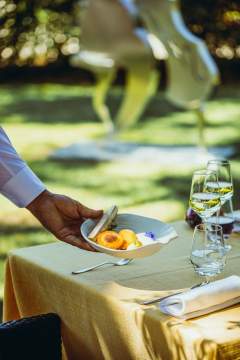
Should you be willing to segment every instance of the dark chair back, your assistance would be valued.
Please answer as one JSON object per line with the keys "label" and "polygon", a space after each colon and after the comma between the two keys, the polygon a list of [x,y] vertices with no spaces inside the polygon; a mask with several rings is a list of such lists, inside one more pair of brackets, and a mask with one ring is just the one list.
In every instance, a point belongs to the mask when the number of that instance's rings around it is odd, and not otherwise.
{"label": "dark chair back", "polygon": [[0,360],[12,360],[16,359],[29,360],[61,360],[61,341],[60,318],[55,314],[43,314],[45,315],[40,315],[0,324]]}

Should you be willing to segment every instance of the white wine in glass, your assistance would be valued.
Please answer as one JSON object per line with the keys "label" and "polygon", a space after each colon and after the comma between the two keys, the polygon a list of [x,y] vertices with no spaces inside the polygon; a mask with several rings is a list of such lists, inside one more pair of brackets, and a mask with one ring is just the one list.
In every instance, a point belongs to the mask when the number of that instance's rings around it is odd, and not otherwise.
{"label": "white wine in glass", "polygon": [[[227,201],[229,201],[230,209],[231,209],[232,217],[233,219],[233,208],[232,204],[233,188],[233,182],[232,180],[231,169],[229,161],[224,159],[214,159],[209,161],[208,160],[207,169],[210,170],[214,171],[217,173],[218,183],[218,190],[220,195],[221,203],[222,207]],[[211,192],[216,188],[216,184],[213,182],[209,181],[207,184],[207,189],[210,193]],[[228,251],[231,249],[231,245],[227,244],[225,244],[225,250]],[[217,223],[219,223],[219,220],[217,220]]]}
{"label": "white wine in glass", "polygon": [[220,206],[220,198],[218,194],[216,193],[201,192],[199,193],[193,193],[190,199],[190,205],[193,210],[202,218],[207,218],[211,216],[218,211],[218,210]]}
{"label": "white wine in glass", "polygon": [[217,185],[213,182],[209,182],[206,187],[212,192],[217,186],[221,199],[222,206],[226,201],[227,201],[231,199],[233,195],[233,185],[231,171],[229,160],[215,159],[213,160],[208,161],[207,168],[209,170],[215,171],[217,174],[217,180],[218,184]]}
{"label": "white wine in glass", "polygon": [[221,202],[221,204],[223,204],[233,196],[233,186],[231,182],[222,181],[218,181],[218,183],[217,184],[213,182],[209,182],[206,184],[208,193],[209,192],[213,192],[218,191],[220,196]]}
{"label": "white wine in glass", "polygon": [[[207,218],[211,217],[215,213],[220,209],[221,203],[219,191],[217,178],[217,174],[213,171],[209,170],[199,170],[194,172],[192,179],[192,183],[191,188],[189,204],[192,209],[202,218],[203,223],[205,223]],[[207,185],[209,183],[215,183],[215,188],[210,191]]]}

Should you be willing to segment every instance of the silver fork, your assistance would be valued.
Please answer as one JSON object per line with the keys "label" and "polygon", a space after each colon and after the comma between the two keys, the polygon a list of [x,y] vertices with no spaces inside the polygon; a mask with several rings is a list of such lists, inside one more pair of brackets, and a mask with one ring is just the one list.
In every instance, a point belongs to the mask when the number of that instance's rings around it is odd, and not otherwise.
{"label": "silver fork", "polygon": [[[150,300],[145,301],[140,304],[142,305],[148,305],[153,304],[160,301],[164,300],[172,296],[175,296],[183,293],[187,290],[183,290],[184,291],[181,291],[167,295],[167,296],[157,298]],[[209,281],[205,281],[194,285],[190,288],[188,290],[191,290],[198,287],[206,285],[210,282]]]}

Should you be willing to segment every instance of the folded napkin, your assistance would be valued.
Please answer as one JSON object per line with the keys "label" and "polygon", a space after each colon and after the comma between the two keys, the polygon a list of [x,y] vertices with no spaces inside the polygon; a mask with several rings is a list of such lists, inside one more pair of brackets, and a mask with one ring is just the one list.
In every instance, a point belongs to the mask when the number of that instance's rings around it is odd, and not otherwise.
{"label": "folded napkin", "polygon": [[177,295],[171,296],[159,302],[160,310],[166,314],[185,319],[189,319],[216,311],[230,306],[240,302],[240,277],[235,275],[223,279],[215,281],[203,286],[192,289]]}

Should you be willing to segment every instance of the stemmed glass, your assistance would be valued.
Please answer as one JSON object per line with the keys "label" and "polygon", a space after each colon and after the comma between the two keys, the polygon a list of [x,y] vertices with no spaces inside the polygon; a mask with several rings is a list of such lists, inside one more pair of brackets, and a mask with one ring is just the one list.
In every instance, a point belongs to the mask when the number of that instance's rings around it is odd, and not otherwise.
{"label": "stemmed glass", "polygon": [[191,255],[190,259],[194,267],[194,269],[197,274],[205,277],[205,281],[208,282],[208,278],[216,275],[223,271],[226,261],[226,252],[224,246],[224,242],[222,228],[219,224],[212,224],[207,226],[207,228],[204,224],[200,224],[195,227],[194,231],[192,247]]}
{"label": "stemmed glass", "polygon": [[229,160],[216,159],[208,161],[207,165],[207,169],[210,170],[217,172],[218,184],[212,183],[211,182],[208,184],[210,191],[215,190],[216,186],[219,192],[221,201],[221,205],[222,205],[227,201],[231,199],[233,195],[233,185],[231,171]]}
{"label": "stemmed glass", "polygon": [[[193,173],[189,204],[192,209],[200,216],[205,227],[208,218],[210,217],[220,209],[221,205],[220,197],[219,193],[218,180],[216,172],[211,170],[198,170]],[[208,184],[214,184],[211,189]]]}
{"label": "stemmed glass", "polygon": [[[207,168],[209,170],[215,171],[217,174],[217,180],[218,178],[217,184],[211,181],[207,183],[207,187],[208,191],[218,191],[220,196],[221,206],[223,206],[228,200],[230,205],[230,210],[232,214],[232,219],[233,217],[232,201],[233,191],[233,185],[231,171],[230,164],[228,160],[220,159],[216,159],[208,161]],[[228,250],[227,251],[231,249],[231,245],[225,245],[225,250]],[[218,219],[216,219],[216,223],[220,223]]]}

